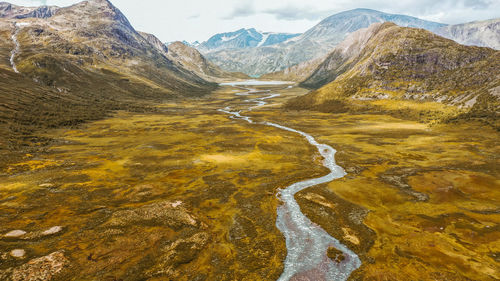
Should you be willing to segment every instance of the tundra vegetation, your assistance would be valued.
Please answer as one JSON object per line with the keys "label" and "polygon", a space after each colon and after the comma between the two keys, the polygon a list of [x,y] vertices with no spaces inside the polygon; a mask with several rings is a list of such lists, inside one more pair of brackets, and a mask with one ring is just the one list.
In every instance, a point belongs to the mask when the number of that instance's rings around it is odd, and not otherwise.
{"label": "tundra vegetation", "polygon": [[[231,119],[215,110],[228,106],[244,109],[249,96],[234,96],[235,88],[223,87],[212,94],[196,100],[169,102],[157,106],[154,112],[138,113],[119,111],[109,118],[89,123],[74,129],[51,129],[45,135],[55,140],[42,152],[24,155],[24,159],[7,165],[0,178],[1,211],[0,222],[1,276],[15,280],[16,276],[29,276],[41,268],[36,265],[50,259],[52,266],[43,273],[53,276],[53,280],[74,280],[102,277],[112,280],[132,280],[145,276],[153,280],[168,278],[179,280],[276,280],[282,272],[282,262],[286,254],[284,239],[275,226],[278,189],[300,180],[325,174],[320,155],[300,136],[274,128]],[[497,201],[499,194],[497,131],[472,122],[464,122],[453,126],[425,124],[381,114],[338,114],[280,109],[289,99],[305,94],[306,90],[299,88],[285,89],[281,86],[272,89],[283,96],[272,98],[269,105],[247,113],[256,121],[272,121],[307,132],[338,150],[337,161],[349,174],[344,178],[299,192],[296,197],[304,213],[328,232],[357,253],[364,263],[350,279],[411,279],[485,280],[498,278],[498,225],[500,218]],[[328,254],[334,261],[341,261],[343,256],[337,249],[329,249]],[[26,251],[22,258],[11,255],[16,248]]]}

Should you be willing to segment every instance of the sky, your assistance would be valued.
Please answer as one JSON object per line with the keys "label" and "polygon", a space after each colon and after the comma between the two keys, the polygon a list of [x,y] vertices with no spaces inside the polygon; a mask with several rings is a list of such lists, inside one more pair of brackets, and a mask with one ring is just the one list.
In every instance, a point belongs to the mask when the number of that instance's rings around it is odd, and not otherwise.
{"label": "sky", "polygon": [[[110,0],[115,6],[121,10],[137,30],[154,34],[165,42],[184,40],[191,42],[207,40],[211,36],[217,33],[232,31],[242,28],[249,28],[253,27],[261,31],[300,33],[312,27],[323,19],[336,13],[357,8],[370,8],[384,12],[409,15],[427,20],[450,24],[454,24],[500,17],[500,0],[360,0],[356,1],[350,0],[140,0]],[[66,6],[79,2],[78,0],[3,0],[17,5],[30,6],[49,5]]]}

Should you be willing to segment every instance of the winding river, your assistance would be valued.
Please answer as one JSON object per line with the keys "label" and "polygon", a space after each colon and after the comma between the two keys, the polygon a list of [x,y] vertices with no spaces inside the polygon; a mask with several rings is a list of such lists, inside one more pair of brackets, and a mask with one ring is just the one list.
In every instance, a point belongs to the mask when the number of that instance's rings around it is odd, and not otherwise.
{"label": "winding river", "polygon": [[[308,142],[316,147],[324,159],[323,165],[330,170],[330,173],[324,176],[295,183],[285,188],[281,189],[277,195],[283,203],[278,207],[276,225],[286,238],[287,255],[284,265],[284,270],[278,281],[298,280],[312,281],[327,280],[346,280],[352,272],[362,264],[357,255],[330,235],[318,225],[309,220],[301,211],[299,206],[294,197],[297,192],[312,186],[329,182],[344,176],[345,172],[340,166],[336,165],[334,157],[336,150],[325,144],[318,143],[312,136],[304,132],[270,122],[255,123],[250,117],[242,115],[240,111],[234,111],[229,106],[219,111],[229,114],[231,118],[244,120],[250,123],[271,126],[298,134],[306,138]],[[226,83],[220,84],[236,87],[245,91],[234,95],[243,96],[264,94],[264,96],[245,100],[245,102],[255,103],[255,105],[248,107],[247,111],[266,105],[266,100],[279,96],[279,94],[274,94],[269,90],[258,90],[245,87],[256,85],[285,85],[289,83],[278,81],[243,81],[245,82]],[[339,263],[332,261],[327,255],[328,247],[333,247],[343,252],[346,259]]]}

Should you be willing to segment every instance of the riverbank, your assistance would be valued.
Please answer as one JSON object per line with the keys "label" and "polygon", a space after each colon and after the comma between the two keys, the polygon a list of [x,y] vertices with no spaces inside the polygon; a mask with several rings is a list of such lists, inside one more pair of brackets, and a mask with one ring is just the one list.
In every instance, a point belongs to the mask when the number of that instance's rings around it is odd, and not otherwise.
{"label": "riverbank", "polygon": [[306,111],[285,111],[278,115],[268,111],[254,112],[253,118],[273,119],[277,122],[310,133],[320,142],[329,144],[337,150],[336,160],[349,174],[345,177],[327,184],[302,191],[296,197],[304,213],[328,232],[357,253],[363,261],[361,268],[351,276],[351,280],[404,280],[408,279],[421,280],[443,279],[448,280],[496,280],[499,276],[498,246],[500,215],[498,204],[500,181],[498,163],[499,148],[498,141],[500,136],[498,132],[479,123],[468,123],[430,126],[385,115],[355,114],[329,114]]}
{"label": "riverbank", "polygon": [[[78,280],[88,278],[102,278],[132,280],[142,277],[158,280],[168,278],[178,280],[277,280],[282,272],[286,251],[284,238],[275,225],[276,212],[279,202],[276,196],[278,189],[307,178],[324,175],[328,170],[321,166],[321,159],[312,157],[318,152],[304,140],[293,133],[266,126],[255,126],[231,119],[216,109],[243,104],[244,96],[234,97],[234,88],[222,88],[209,97],[163,104],[153,113],[137,113],[121,112],[107,119],[86,124],[75,130],[53,130],[47,133],[58,141],[44,153],[26,156],[23,161],[10,165],[5,176],[0,177],[0,214],[0,252],[3,257],[0,270],[3,274],[22,269],[31,261],[62,250],[66,263],[54,280]],[[2,236],[13,230],[21,230],[29,234],[42,232],[54,226],[61,226],[64,230],[57,234],[40,239],[8,238]],[[20,259],[8,255],[14,249],[23,249],[26,254]]]}
{"label": "riverbank", "polygon": [[[145,276],[151,280],[277,280],[282,273],[286,252],[284,237],[276,227],[277,190],[295,182],[328,174],[317,150],[297,134],[266,126],[228,119],[227,114],[216,110],[229,106],[234,109],[246,109],[248,96],[235,96],[242,91],[225,86],[207,97],[163,104],[151,113],[120,112],[108,119],[89,123],[75,130],[50,130],[47,135],[57,140],[45,153],[24,156],[23,161],[9,166],[9,173],[0,177],[0,258],[0,275],[22,269],[31,260],[56,256],[63,266],[53,280],[73,280],[97,278],[132,280]],[[336,161],[348,172],[344,178],[299,192],[295,197],[304,214],[359,255],[364,264],[350,276],[353,280],[386,278],[392,280],[412,279],[485,280],[497,278],[498,247],[500,215],[498,211],[498,133],[472,123],[455,127],[441,126],[432,127],[383,115],[354,115],[282,110],[281,106],[288,98],[304,94],[307,90],[280,86],[270,88],[281,95],[268,100],[270,104],[245,113],[257,121],[270,121],[306,132],[337,150]],[[56,226],[63,227],[59,233],[43,236],[37,235]],[[14,230],[24,230],[27,234],[16,238],[3,236]],[[16,249],[26,250],[22,259],[9,254]]]}

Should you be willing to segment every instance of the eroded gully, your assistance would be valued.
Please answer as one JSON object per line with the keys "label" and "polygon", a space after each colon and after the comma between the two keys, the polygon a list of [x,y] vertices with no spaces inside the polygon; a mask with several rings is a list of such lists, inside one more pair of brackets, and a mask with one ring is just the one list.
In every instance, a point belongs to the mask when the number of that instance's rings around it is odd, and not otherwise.
{"label": "eroded gully", "polygon": [[10,62],[13,69],[16,73],[19,73],[15,61],[15,56],[19,53],[20,49],[20,45],[17,38],[21,26],[24,26],[21,24],[15,23],[14,26],[14,31],[11,37],[12,40],[14,44],[14,49],[11,51]]}
{"label": "eroded gully", "polygon": [[[277,211],[276,227],[283,233],[286,240],[287,255],[284,264],[284,270],[278,281],[299,280],[309,281],[330,280],[346,280],[352,272],[362,264],[357,255],[330,235],[318,225],[309,220],[301,211],[299,206],[294,197],[297,192],[316,185],[329,182],[344,176],[345,172],[340,166],[336,165],[334,157],[336,150],[325,144],[318,143],[312,136],[304,132],[270,122],[261,122],[257,123],[247,116],[242,115],[240,111],[233,111],[229,106],[218,110],[230,115],[230,118],[243,120],[249,123],[270,126],[295,133],[301,135],[312,145],[316,147],[324,159],[323,165],[330,170],[330,174],[320,177],[298,182],[280,190],[277,195],[282,202]],[[239,96],[254,95],[265,95],[260,97],[244,100],[248,103],[255,103],[255,105],[247,107],[246,112],[267,104],[266,100],[279,96],[279,94],[274,94],[269,90],[259,90],[243,87],[252,85],[247,82],[242,84],[236,83],[227,83],[221,84],[236,87],[247,92],[235,93]],[[327,251],[331,246],[344,253],[345,259],[339,263],[332,261],[327,255]],[[282,82],[272,82],[267,85],[276,85]],[[259,85],[267,84],[260,81]]]}

